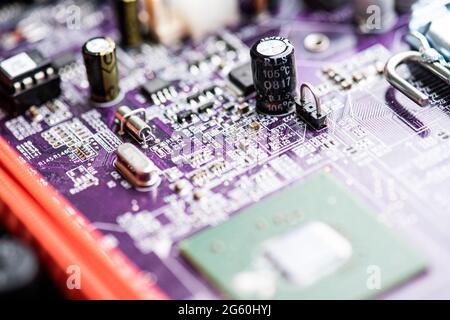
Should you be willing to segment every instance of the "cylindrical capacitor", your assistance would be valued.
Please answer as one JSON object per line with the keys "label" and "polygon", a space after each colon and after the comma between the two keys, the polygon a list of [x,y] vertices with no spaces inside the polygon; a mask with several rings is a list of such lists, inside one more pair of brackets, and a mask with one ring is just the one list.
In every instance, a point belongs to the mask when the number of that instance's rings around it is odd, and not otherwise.
{"label": "cylindrical capacitor", "polygon": [[140,23],[138,15],[139,13],[139,0],[116,0],[116,11],[117,23],[121,36],[121,43],[123,46],[132,47],[140,45],[142,41]]}
{"label": "cylindrical capacitor", "polygon": [[114,41],[107,37],[98,37],[88,40],[84,45],[82,51],[91,92],[91,99],[96,102],[109,102],[113,100],[118,96],[120,91],[119,86],[119,79],[116,56],[116,46]]}
{"label": "cylindrical capacitor", "polygon": [[136,114],[133,114],[133,110],[127,106],[124,105],[119,107],[116,112],[116,118],[119,123],[122,123],[127,130],[129,132],[139,141],[146,141],[150,140],[153,136],[152,131],[148,124]]}
{"label": "cylindrical capacitor", "polygon": [[397,20],[397,16],[395,10],[395,0],[353,0],[354,16],[354,20],[358,27],[358,31],[365,34],[381,33],[388,31],[394,26]]}
{"label": "cylindrical capacitor", "polygon": [[255,43],[250,51],[252,63],[251,62],[254,85],[257,95],[256,107],[260,112],[268,114],[284,114],[292,111],[296,94],[296,69],[295,62],[294,47],[289,40],[283,37],[275,36],[264,38]]}

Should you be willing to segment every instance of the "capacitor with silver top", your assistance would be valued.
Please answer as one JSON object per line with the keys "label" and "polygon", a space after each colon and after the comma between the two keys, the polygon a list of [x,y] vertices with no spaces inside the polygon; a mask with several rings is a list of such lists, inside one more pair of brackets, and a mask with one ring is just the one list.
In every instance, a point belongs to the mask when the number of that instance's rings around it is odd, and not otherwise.
{"label": "capacitor with silver top", "polygon": [[116,154],[117,158],[114,165],[124,178],[136,188],[141,188],[152,187],[158,185],[160,181],[160,176],[158,172],[158,169],[152,161],[134,145],[130,143],[124,143],[118,147]]}
{"label": "capacitor with silver top", "polygon": [[354,20],[357,25],[358,31],[364,34],[381,33],[388,31],[394,26],[397,21],[397,15],[395,9],[395,0],[353,0],[354,16]]}
{"label": "capacitor with silver top", "polygon": [[119,79],[116,56],[116,47],[115,43],[111,38],[105,37],[98,37],[88,40],[84,45],[82,51],[88,79],[90,85],[91,97],[93,101],[102,103],[111,101],[118,97],[120,91],[119,86]]}
{"label": "capacitor with silver top", "polygon": [[296,68],[295,63],[294,46],[287,38],[276,36],[264,38],[255,43],[251,49],[252,70],[254,85],[257,93],[256,100],[256,104],[257,110],[263,113],[276,115],[285,114],[293,110],[294,102],[296,94]]}

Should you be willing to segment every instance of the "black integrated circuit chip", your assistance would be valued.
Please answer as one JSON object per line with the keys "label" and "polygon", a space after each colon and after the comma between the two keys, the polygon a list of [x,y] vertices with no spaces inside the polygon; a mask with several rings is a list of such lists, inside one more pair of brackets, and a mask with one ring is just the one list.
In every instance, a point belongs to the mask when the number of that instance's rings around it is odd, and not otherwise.
{"label": "black integrated circuit chip", "polygon": [[7,108],[14,113],[21,113],[27,110],[30,106],[39,105],[59,96],[61,92],[60,85],[61,80],[56,69],[50,60],[45,58],[40,51],[33,49],[33,50],[22,52],[6,59],[0,62],[0,96],[6,103]]}
{"label": "black integrated circuit chip", "polygon": [[229,77],[230,82],[238,88],[242,93],[245,97],[256,91],[255,90],[250,62],[230,70]]}
{"label": "black integrated circuit chip", "polygon": [[154,78],[154,79],[147,81],[141,88],[142,93],[149,99],[152,99],[152,95],[157,93],[162,90],[170,86],[170,83],[160,78]]}
{"label": "black integrated circuit chip", "polygon": [[178,123],[189,122],[192,120],[193,112],[190,110],[184,110],[177,113],[177,119]]}

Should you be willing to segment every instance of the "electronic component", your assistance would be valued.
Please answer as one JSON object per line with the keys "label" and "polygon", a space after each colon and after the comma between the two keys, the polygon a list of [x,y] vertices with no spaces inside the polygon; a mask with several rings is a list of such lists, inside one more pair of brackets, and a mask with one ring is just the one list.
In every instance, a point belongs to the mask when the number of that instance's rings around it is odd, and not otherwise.
{"label": "electronic component", "polygon": [[214,106],[214,102],[207,102],[203,104],[198,107],[197,111],[200,113],[204,113],[213,108]]}
{"label": "electronic component", "polygon": [[395,11],[395,0],[353,0],[354,18],[358,31],[364,34],[381,33],[388,31],[394,26],[397,21],[397,15]]}
{"label": "electronic component", "polygon": [[255,87],[254,87],[252,71],[250,62],[243,65],[237,67],[231,70],[228,76],[231,83],[239,89],[243,96],[247,96],[255,92]]}
{"label": "electronic component", "polygon": [[256,108],[262,113],[278,115],[287,113],[291,111],[294,104],[294,99],[296,95],[296,69],[295,62],[294,47],[287,38],[278,37],[266,37],[256,42],[252,47],[250,53],[251,54],[253,79],[257,94]]}
{"label": "electronic component", "polygon": [[116,15],[118,28],[121,35],[121,45],[128,47],[134,47],[140,45],[142,41],[141,32],[140,22],[138,17],[139,7],[139,0],[115,0],[116,8]]}
{"label": "electronic component", "polygon": [[141,88],[142,93],[149,99],[154,100],[154,96],[164,89],[169,87],[170,83],[160,78],[155,78],[146,82]]}
{"label": "electronic component", "polygon": [[385,290],[416,274],[424,269],[425,263],[414,251],[396,238],[364,207],[347,192],[330,176],[324,174],[310,178],[301,184],[281,192],[252,206],[219,226],[204,231],[180,243],[181,253],[216,285],[226,297],[238,299],[318,299],[345,299],[368,298],[381,292],[372,290],[366,284],[368,266],[375,265],[383,271],[383,285],[381,290]]}
{"label": "electronic component", "polygon": [[185,122],[189,123],[192,119],[193,113],[191,110],[183,110],[177,113],[177,120],[180,124]]}
{"label": "electronic component", "polygon": [[446,62],[436,50],[430,47],[425,37],[420,33],[414,30],[410,35],[417,38],[421,44],[421,52],[415,51],[408,51],[399,53],[390,58],[385,67],[384,74],[388,82],[420,106],[427,106],[430,102],[428,96],[416,88],[406,80],[397,72],[397,68],[401,65],[407,63],[416,63],[426,69],[446,83],[447,86],[450,85],[450,69],[446,67]]}
{"label": "electronic component", "polygon": [[27,110],[30,106],[37,106],[46,102],[59,96],[61,91],[60,86],[60,77],[51,62],[43,56],[41,52],[37,50],[29,50],[31,51],[22,52],[6,59],[0,62],[0,96],[4,102],[4,106],[12,113],[22,113]]}
{"label": "electronic component", "polygon": [[[428,46],[438,51],[449,64],[450,62],[450,41],[448,38],[448,22],[450,18],[450,7],[447,0],[437,0],[435,1],[420,1],[415,5],[414,5],[409,24],[409,29],[411,33],[417,32],[423,35]],[[424,41],[418,41],[417,37],[406,36],[406,40],[414,49],[418,50],[424,46]]]}
{"label": "electronic component", "polygon": [[[300,102],[297,106],[297,114],[304,120],[314,128],[318,130],[324,128],[326,125],[327,114],[322,109],[320,99],[318,95],[317,91],[314,86],[309,83],[303,83],[300,87]],[[313,96],[314,103],[308,102],[306,99],[305,91],[307,88]]]}
{"label": "electronic component", "polygon": [[143,153],[131,143],[124,143],[118,147],[116,154],[117,158],[114,165],[124,178],[134,186],[138,188],[152,187],[157,185],[160,181],[158,170],[154,163]]}
{"label": "electronic component", "polygon": [[[124,105],[119,107],[116,112],[115,116],[120,126],[119,130],[119,134],[123,135],[127,132],[135,139],[139,142],[143,144],[143,147],[147,147],[147,142],[155,139],[155,138],[150,127],[147,123],[145,109],[141,108],[133,110],[127,106]],[[143,115],[145,119],[143,119],[138,115]]]}
{"label": "electronic component", "polygon": [[88,79],[90,85],[91,99],[96,102],[102,103],[111,101],[118,97],[120,91],[119,84],[119,78],[116,57],[116,46],[113,40],[107,37],[97,37],[89,40],[85,43],[82,50]]}
{"label": "electronic component", "polygon": [[[448,173],[450,155],[449,86],[421,65],[442,61],[430,48],[447,58],[445,25],[449,0],[422,0],[415,5],[408,31],[408,15],[402,15],[395,28],[381,36],[355,35],[350,0],[334,12],[314,11],[304,7],[303,0],[139,0],[139,18],[148,36],[150,18],[158,18],[156,30],[161,42],[178,42],[167,46],[144,40],[138,47],[116,48],[120,93],[108,103],[91,101],[81,48],[86,40],[96,36],[111,37],[119,47],[121,32],[112,7],[115,1],[63,0],[64,6],[55,1],[38,0],[31,6],[0,8],[0,60],[37,48],[48,59],[61,80],[61,94],[55,99],[30,107],[21,115],[7,114],[0,102],[0,220],[38,246],[62,290],[74,298],[215,299],[226,297],[320,298],[354,298],[405,299],[450,297],[445,285],[449,280],[446,252],[435,249],[444,247],[450,220],[444,213],[450,205]],[[288,113],[274,116],[255,108],[258,100],[251,70],[250,48],[259,39],[275,35],[288,37],[294,47],[298,73],[295,95]],[[397,69],[398,75],[427,96],[432,108],[419,108],[381,76],[387,61],[405,47],[406,32],[418,31],[427,39],[430,49],[413,39],[419,63],[409,60]],[[406,258],[412,251],[390,236],[383,240],[387,229],[374,226],[377,219],[398,237],[404,236],[414,251],[423,252],[432,271],[414,279],[409,277],[419,268],[417,260]],[[140,150],[138,164],[151,161],[155,172],[126,168],[132,161],[117,161],[116,152],[123,143],[130,143]],[[81,268],[81,290],[72,290],[58,275],[70,276],[65,266],[72,266]],[[222,29],[224,20],[237,21],[243,13],[228,15],[235,3],[250,5],[242,21]],[[330,189],[327,183],[310,184],[318,173],[328,173],[341,183]],[[170,9],[147,17],[142,7],[146,1]],[[303,81],[314,83],[316,93],[299,90]],[[274,14],[264,7],[277,1],[280,10]],[[377,210],[376,217],[365,218],[366,206]],[[316,0],[316,4],[335,6],[339,1]],[[197,246],[196,237],[210,230],[209,236]],[[305,188],[289,193],[290,187],[305,182]],[[181,255],[179,245],[188,247]]]}
{"label": "electronic component", "polygon": [[307,287],[312,285],[317,281],[326,276],[332,274],[349,261],[352,255],[352,245],[344,236],[327,224],[317,221],[314,221],[303,224],[291,231],[271,239],[264,245],[264,252],[273,265],[288,279],[296,283],[301,287]]}

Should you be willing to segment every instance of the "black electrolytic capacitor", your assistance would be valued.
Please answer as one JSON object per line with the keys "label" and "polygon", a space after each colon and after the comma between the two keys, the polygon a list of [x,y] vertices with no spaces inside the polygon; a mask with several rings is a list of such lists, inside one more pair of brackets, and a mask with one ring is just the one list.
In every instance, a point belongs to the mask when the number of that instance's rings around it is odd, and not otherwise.
{"label": "black electrolytic capacitor", "polygon": [[116,11],[117,23],[121,36],[121,45],[128,47],[134,47],[140,45],[142,41],[140,23],[138,15],[139,13],[139,0],[115,0],[116,4]]}
{"label": "black electrolytic capacitor", "polygon": [[251,49],[250,54],[251,54],[253,79],[257,95],[256,108],[261,112],[267,114],[280,115],[292,111],[296,94],[296,69],[295,62],[294,47],[287,38],[276,36],[264,38],[255,43]]}
{"label": "black electrolytic capacitor", "polygon": [[97,37],[89,40],[84,44],[82,51],[91,92],[91,99],[96,102],[109,102],[113,100],[118,96],[120,91],[119,86],[119,79],[116,56],[116,47],[115,43],[111,38],[105,37]]}

